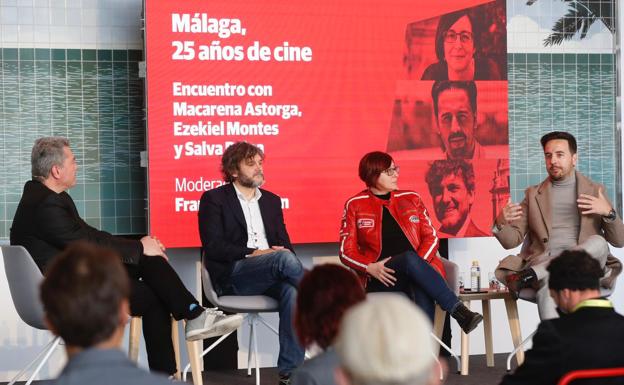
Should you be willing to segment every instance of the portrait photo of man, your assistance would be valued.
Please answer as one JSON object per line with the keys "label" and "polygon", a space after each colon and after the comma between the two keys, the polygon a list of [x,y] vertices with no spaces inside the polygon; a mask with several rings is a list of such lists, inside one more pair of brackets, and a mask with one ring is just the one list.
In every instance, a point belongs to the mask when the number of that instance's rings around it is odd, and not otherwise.
{"label": "portrait photo of man", "polygon": [[440,237],[475,237],[488,236],[489,234],[477,227],[471,217],[471,210],[475,200],[475,176],[473,165],[465,160],[454,159],[452,160],[437,160],[432,162],[425,176],[426,182],[433,202],[434,212],[440,224]]}

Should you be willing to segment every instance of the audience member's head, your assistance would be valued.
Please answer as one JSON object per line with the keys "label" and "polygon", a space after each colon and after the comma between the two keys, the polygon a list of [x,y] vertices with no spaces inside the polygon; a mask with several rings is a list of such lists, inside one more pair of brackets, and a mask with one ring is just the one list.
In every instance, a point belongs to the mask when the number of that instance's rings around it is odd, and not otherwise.
{"label": "audience member's head", "polygon": [[295,324],[300,343],[306,347],[315,343],[324,350],[332,345],[339,329],[340,323],[345,312],[353,306],[367,298],[364,290],[354,273],[339,265],[332,264],[318,265],[305,274],[299,286],[297,298],[297,308],[295,316]]}
{"label": "audience member's head", "polygon": [[335,375],[338,383],[344,385],[415,385],[436,384],[439,380],[439,373],[435,365],[431,335],[431,324],[426,315],[404,296],[394,293],[385,293],[369,297],[366,301],[351,308],[344,316],[335,346],[342,365]]}
{"label": "audience member's head", "polygon": [[129,311],[128,301],[130,288],[127,274],[118,255],[113,251],[95,246],[85,242],[77,242],[68,247],[52,261],[40,289],[47,324],[52,332],[64,340],[68,348],[84,349],[96,346],[119,346]]}
{"label": "audience member's head", "polygon": [[579,249],[563,251],[560,256],[552,260],[547,268],[549,275],[548,285],[550,290],[550,293],[560,309],[565,312],[571,312],[579,302],[589,298],[595,298],[600,296],[600,285],[599,281],[603,274],[603,270],[598,261],[590,256],[586,251]]}
{"label": "audience member's head", "polygon": [[[226,182],[233,182],[238,179],[239,180],[244,179],[249,176],[245,174],[245,169],[247,165],[253,166],[256,161],[263,161],[265,156],[261,148],[247,142],[241,141],[230,145],[225,151],[221,160],[221,172],[223,177]],[[247,179],[242,182],[246,183]],[[264,180],[262,175],[262,181]]]}

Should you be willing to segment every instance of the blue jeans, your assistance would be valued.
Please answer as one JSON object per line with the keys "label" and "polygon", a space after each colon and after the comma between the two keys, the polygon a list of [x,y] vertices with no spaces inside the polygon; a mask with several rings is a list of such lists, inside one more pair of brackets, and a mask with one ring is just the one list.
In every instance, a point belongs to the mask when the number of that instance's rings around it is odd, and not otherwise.
{"label": "blue jeans", "polygon": [[392,257],[384,266],[394,269],[397,280],[394,286],[387,287],[375,278],[371,278],[367,288],[368,292],[387,291],[401,291],[405,293],[433,320],[435,311],[435,303],[437,302],[444,311],[451,312],[460,303],[459,299],[449,287],[443,277],[426,261],[419,256],[413,251],[408,251]]}
{"label": "blue jeans", "polygon": [[305,351],[300,345],[294,332],[293,321],[293,314],[296,302],[297,289],[304,272],[303,266],[299,260],[290,250],[285,249],[271,253],[239,260],[234,265],[229,281],[229,287],[225,290],[224,295],[267,295],[279,301],[279,338],[280,348],[277,365],[280,374],[290,374],[294,369],[302,364]]}

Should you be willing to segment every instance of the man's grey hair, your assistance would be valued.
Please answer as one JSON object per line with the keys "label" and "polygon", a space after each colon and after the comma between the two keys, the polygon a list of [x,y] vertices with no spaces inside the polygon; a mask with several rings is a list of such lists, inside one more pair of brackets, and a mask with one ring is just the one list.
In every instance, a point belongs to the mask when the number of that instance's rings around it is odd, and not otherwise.
{"label": "man's grey hair", "polygon": [[431,381],[434,368],[433,343],[430,335],[432,328],[431,322],[424,313],[405,297],[396,293],[378,293],[369,295],[365,301],[351,308],[343,317],[339,334],[336,340],[336,348],[342,367],[354,385],[425,385]]}
{"label": "man's grey hair", "polygon": [[49,177],[51,170],[54,165],[61,165],[64,160],[64,147],[69,147],[70,145],[68,139],[63,137],[41,137],[36,140],[33,146],[31,156],[31,171],[33,179],[36,179],[42,181]]}

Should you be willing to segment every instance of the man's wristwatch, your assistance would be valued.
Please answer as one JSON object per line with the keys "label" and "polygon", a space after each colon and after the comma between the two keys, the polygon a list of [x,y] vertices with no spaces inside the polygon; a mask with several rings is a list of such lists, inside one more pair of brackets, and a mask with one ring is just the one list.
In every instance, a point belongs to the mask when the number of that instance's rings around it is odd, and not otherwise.
{"label": "man's wristwatch", "polygon": [[606,220],[615,220],[617,216],[616,210],[612,208],[607,215],[606,215],[602,217]]}

